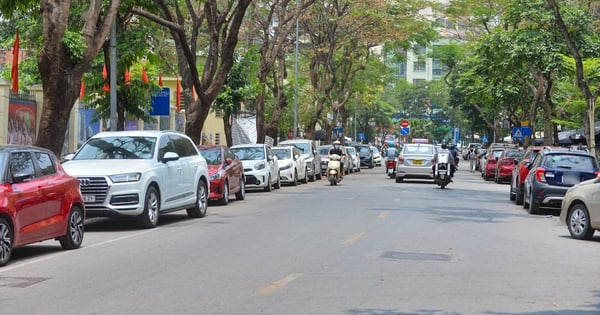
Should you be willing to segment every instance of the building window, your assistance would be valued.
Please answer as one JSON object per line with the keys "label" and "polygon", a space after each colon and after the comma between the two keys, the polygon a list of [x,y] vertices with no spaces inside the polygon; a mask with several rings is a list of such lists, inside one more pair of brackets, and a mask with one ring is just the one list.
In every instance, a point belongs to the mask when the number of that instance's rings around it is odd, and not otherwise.
{"label": "building window", "polygon": [[444,74],[445,70],[444,66],[443,65],[440,61],[439,59],[433,59],[432,62],[432,72],[433,76],[441,76]]}
{"label": "building window", "polygon": [[223,116],[223,111],[222,109],[219,109],[215,110],[215,116],[218,118],[222,118]]}
{"label": "building window", "polygon": [[413,64],[413,71],[416,72],[425,72],[426,70],[426,62],[424,61],[415,61]]}
{"label": "building window", "polygon": [[215,145],[220,145],[221,143],[221,135],[220,133],[216,133],[215,136]]}
{"label": "building window", "polygon": [[421,45],[416,45],[413,47],[413,51],[415,55],[425,55],[426,53],[426,47]]}
{"label": "building window", "polygon": [[416,85],[422,84],[426,82],[426,80],[424,79],[413,79],[413,84]]}
{"label": "building window", "polygon": [[397,76],[401,76],[402,77],[406,75],[406,63],[402,62],[399,62],[397,65]]}

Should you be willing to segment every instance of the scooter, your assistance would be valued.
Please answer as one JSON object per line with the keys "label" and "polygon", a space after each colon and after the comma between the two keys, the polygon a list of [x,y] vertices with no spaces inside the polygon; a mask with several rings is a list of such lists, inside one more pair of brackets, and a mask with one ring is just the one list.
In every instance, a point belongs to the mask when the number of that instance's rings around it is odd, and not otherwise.
{"label": "scooter", "polygon": [[451,176],[451,168],[452,166],[450,162],[451,157],[449,152],[445,151],[441,151],[443,152],[438,152],[436,162],[434,173],[435,183],[443,189],[452,181]]}
{"label": "scooter", "polygon": [[341,161],[340,163],[341,158],[342,157],[336,154],[332,154],[329,156],[329,160],[327,164],[327,168],[326,173],[328,177],[329,182],[331,186],[336,185],[341,182],[342,178],[340,175],[341,173]]}
{"label": "scooter", "polygon": [[396,160],[392,158],[386,160],[386,173],[391,179],[395,179],[396,175],[396,171],[395,173],[396,167]]}

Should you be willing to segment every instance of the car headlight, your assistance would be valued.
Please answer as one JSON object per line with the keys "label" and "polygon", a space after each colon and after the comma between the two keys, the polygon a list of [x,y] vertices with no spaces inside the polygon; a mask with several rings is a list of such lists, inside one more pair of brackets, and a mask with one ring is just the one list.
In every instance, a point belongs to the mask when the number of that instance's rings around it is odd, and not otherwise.
{"label": "car headlight", "polygon": [[286,164],[279,168],[282,170],[286,170],[289,169],[294,165],[292,164],[294,163],[290,162]]}
{"label": "car headlight", "polygon": [[214,174],[209,176],[209,180],[215,180],[220,179],[223,175],[222,171],[221,170],[219,171]]}
{"label": "car headlight", "polygon": [[265,168],[266,167],[265,162],[261,161],[261,162],[255,164],[254,167],[256,170],[260,170]]}
{"label": "car headlight", "polygon": [[112,182],[116,183],[131,182],[136,182],[140,180],[142,174],[140,173],[127,173],[123,174],[118,174],[109,176]]}

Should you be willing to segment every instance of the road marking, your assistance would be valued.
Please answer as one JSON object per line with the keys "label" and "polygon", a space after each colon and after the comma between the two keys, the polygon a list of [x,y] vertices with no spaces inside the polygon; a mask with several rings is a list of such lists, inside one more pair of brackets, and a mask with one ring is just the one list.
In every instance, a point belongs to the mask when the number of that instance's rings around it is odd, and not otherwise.
{"label": "road marking", "polygon": [[288,275],[283,278],[276,281],[262,288],[256,292],[257,297],[258,296],[268,296],[295,280],[299,278],[304,274],[300,273],[293,273]]}
{"label": "road marking", "polygon": [[397,198],[393,199],[393,201],[394,203],[398,203],[402,201],[400,200],[402,199]]}
{"label": "road marking", "polygon": [[379,220],[380,219],[386,218],[389,215],[390,211],[385,211],[381,212],[378,216]]}
{"label": "road marking", "polygon": [[349,238],[345,240],[342,244],[345,245],[349,245],[355,242],[359,239],[365,234],[364,232],[360,232],[353,235]]}

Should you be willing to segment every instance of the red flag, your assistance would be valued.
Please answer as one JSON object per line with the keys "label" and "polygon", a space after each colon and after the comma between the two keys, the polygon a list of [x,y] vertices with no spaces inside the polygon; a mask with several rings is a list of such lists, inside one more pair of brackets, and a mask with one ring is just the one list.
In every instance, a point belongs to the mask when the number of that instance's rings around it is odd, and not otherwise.
{"label": "red flag", "polygon": [[142,68],[142,81],[145,83],[149,83],[149,82],[145,68]]}
{"label": "red flag", "polygon": [[18,73],[19,51],[19,32],[17,31],[13,49],[13,61],[11,70],[12,92],[12,93],[17,94],[19,89]]}
{"label": "red flag", "polygon": [[163,87],[162,72],[159,73],[159,78],[158,85],[162,87]]}
{"label": "red flag", "polygon": [[128,69],[126,69],[125,72],[124,77],[125,85],[130,85],[130,74]]}
{"label": "red flag", "polygon": [[85,94],[85,85],[82,79],[80,87],[80,97],[79,95],[80,101],[84,98]]}
{"label": "red flag", "polygon": [[105,82],[102,88],[103,92],[106,93],[110,91],[110,86],[106,81],[108,74],[106,64],[104,64],[103,69],[102,75],[103,73],[103,78]]}
{"label": "red flag", "polygon": [[180,85],[179,78],[177,78],[176,93],[176,104],[177,112],[181,111],[180,110],[181,102],[181,89]]}

